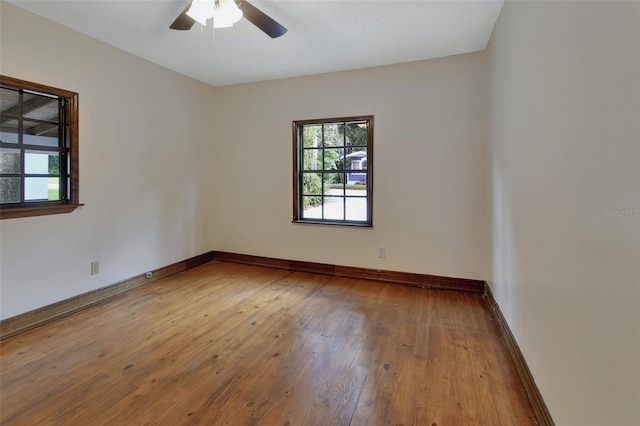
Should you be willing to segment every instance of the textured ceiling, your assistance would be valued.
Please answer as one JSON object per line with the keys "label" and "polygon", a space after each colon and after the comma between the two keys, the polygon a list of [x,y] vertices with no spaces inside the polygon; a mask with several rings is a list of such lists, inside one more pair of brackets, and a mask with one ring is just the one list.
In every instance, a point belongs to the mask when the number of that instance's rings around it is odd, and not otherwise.
{"label": "textured ceiling", "polygon": [[350,0],[306,0],[248,1],[289,29],[283,37],[271,39],[244,18],[231,28],[212,30],[210,26],[203,29],[196,23],[190,31],[172,31],[168,27],[189,2],[180,0],[8,0],[10,3],[167,68],[215,86],[314,74],[420,60],[478,51],[485,49],[504,1]]}

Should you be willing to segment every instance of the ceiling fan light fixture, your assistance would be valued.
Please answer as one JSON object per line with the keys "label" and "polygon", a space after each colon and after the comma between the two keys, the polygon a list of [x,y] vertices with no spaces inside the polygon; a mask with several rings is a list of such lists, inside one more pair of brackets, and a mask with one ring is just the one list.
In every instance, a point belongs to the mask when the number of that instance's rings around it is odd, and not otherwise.
{"label": "ceiling fan light fixture", "polygon": [[243,17],[243,12],[239,9],[234,0],[215,0],[215,6],[213,10],[213,24],[214,28],[224,28],[231,27]]}
{"label": "ceiling fan light fixture", "polygon": [[226,28],[232,26],[242,18],[243,12],[239,9],[234,0],[193,0],[190,8],[186,13],[187,15],[202,25],[206,27],[206,21],[213,18],[213,24],[214,28]]}
{"label": "ceiling fan light fixture", "polygon": [[214,28],[230,27],[243,17],[273,39],[284,35],[288,30],[283,26],[254,6],[248,0],[191,0],[191,2],[178,16],[169,27],[174,30],[187,30],[191,29],[195,22],[199,22],[202,26],[206,26],[206,20],[213,18],[213,24]]}
{"label": "ceiling fan light fixture", "polygon": [[206,26],[206,21],[214,16],[214,10],[215,0],[193,0],[190,8],[186,13],[187,15],[202,25]]}

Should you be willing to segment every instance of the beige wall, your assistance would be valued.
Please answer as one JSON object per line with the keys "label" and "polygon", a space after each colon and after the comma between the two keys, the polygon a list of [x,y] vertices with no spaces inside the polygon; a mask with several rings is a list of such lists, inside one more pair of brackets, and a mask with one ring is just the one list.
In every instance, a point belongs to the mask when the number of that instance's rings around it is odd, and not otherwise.
{"label": "beige wall", "polygon": [[[212,249],[301,260],[480,279],[489,276],[489,207],[487,117],[487,66],[484,54],[471,54],[435,60],[356,71],[220,88],[205,86],[2,2],[1,73],[79,92],[81,111],[80,130],[81,200],[86,206],[69,215],[7,220],[0,222],[1,242],[2,319],[55,302]],[[292,120],[374,113],[375,117],[374,229],[292,224]],[[102,273],[90,277],[90,262],[99,259]],[[387,259],[377,259],[377,246],[387,247]]]}
{"label": "beige wall", "polygon": [[[487,138],[487,71],[485,55],[481,53],[384,67],[220,88],[216,92],[218,109],[215,116],[218,127],[211,130],[219,137],[219,143],[212,145],[211,155],[216,164],[211,181],[215,194],[215,212],[210,219],[215,223],[215,249],[258,255],[364,267],[482,279],[486,279],[489,266],[489,184]],[[292,120],[375,114],[374,139],[374,229],[292,224]],[[377,246],[386,246],[386,259],[377,259]]]}
{"label": "beige wall", "polygon": [[[80,105],[80,201],[87,205],[70,214],[0,221],[1,244],[0,259],[1,317],[5,318],[122,280],[143,272],[194,256],[211,249],[211,242],[206,239],[206,215],[202,214],[203,204],[209,193],[209,184],[201,179],[202,170],[210,165],[202,154],[212,135],[205,132],[213,91],[210,87],[157,66],[2,2],[1,6],[0,70],[2,74],[78,92]],[[90,262],[101,261],[100,275],[90,276]]]}
{"label": "beige wall", "polygon": [[640,2],[506,2],[489,47],[491,70],[491,124],[493,188],[493,290],[554,418],[558,425],[640,425],[640,20]]}

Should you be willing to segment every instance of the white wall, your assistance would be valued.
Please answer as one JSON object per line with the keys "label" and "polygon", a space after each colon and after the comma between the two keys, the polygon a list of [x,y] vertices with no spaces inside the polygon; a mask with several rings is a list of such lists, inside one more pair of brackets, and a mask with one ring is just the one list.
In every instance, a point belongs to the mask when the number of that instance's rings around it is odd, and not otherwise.
{"label": "white wall", "polygon": [[[211,241],[206,239],[206,215],[202,214],[210,184],[200,179],[203,168],[211,168],[210,160],[202,155],[212,135],[204,131],[209,121],[208,111],[213,100],[213,88],[167,70],[2,2],[1,6],[0,73],[10,76],[78,92],[80,109],[80,201],[86,205],[70,214],[6,220],[0,222],[1,243],[0,259],[1,317],[6,318],[191,257],[211,249]],[[100,275],[90,276],[90,262],[101,261]]]}
{"label": "white wall", "polygon": [[640,2],[506,2],[489,47],[491,86],[491,131],[493,167],[493,290],[557,425],[640,425],[640,22]]}
{"label": "white wall", "polygon": [[[484,54],[470,54],[447,58],[353,71],[226,87],[217,90],[216,134],[220,139],[211,149],[217,165],[213,172],[216,212],[211,218],[215,225],[215,248],[223,251],[345,265],[481,279],[487,278],[489,266],[489,181],[487,139],[487,68]],[[292,120],[359,115],[374,114],[374,162],[373,229],[292,223]],[[377,259],[377,246],[386,246],[386,259]]]}

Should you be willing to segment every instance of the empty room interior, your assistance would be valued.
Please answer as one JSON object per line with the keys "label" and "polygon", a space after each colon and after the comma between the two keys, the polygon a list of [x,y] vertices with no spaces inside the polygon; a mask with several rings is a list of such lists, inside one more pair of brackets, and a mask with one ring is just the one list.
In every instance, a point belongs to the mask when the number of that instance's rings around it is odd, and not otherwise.
{"label": "empty room interior", "polygon": [[[212,28],[190,17],[190,1],[0,1],[1,148],[0,263],[0,424],[52,424],[477,425],[640,425],[640,1],[292,1],[210,2],[212,8],[238,4],[243,17],[229,28]],[[58,122],[38,116],[34,97],[46,98]],[[28,171],[41,152],[53,152],[42,172]],[[44,196],[30,195],[31,182],[44,183]],[[38,140],[58,140],[54,149]]]}

